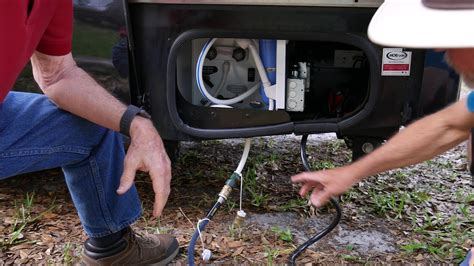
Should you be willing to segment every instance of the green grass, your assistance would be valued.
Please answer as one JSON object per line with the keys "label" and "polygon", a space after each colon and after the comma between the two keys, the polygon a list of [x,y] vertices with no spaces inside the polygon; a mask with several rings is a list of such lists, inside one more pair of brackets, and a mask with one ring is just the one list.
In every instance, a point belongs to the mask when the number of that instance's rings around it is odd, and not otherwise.
{"label": "green grass", "polygon": [[[434,216],[427,211],[425,211],[425,215],[423,217],[423,222],[420,226],[416,225],[413,226],[413,231],[421,241],[416,241],[405,244],[399,247],[408,254],[416,252],[426,252],[448,261],[453,261],[457,263],[463,260],[463,259],[466,254],[465,245],[474,238],[474,232],[472,231],[474,222],[471,217],[470,213],[468,214],[461,212],[461,216],[455,215],[449,217],[449,219],[443,219],[442,215],[437,212]],[[463,207],[462,203],[459,208]]]}
{"label": "green grass", "polygon": [[193,150],[190,150],[182,154],[181,155],[178,160],[179,160],[179,164],[184,165],[186,165],[199,162],[201,156],[200,156],[198,152]]}
{"label": "green grass", "polygon": [[225,211],[230,214],[231,213],[233,213],[237,206],[237,202],[233,199],[230,198],[226,200],[224,206],[223,206]]}
{"label": "green grass", "polygon": [[267,258],[267,262],[266,265],[272,265],[274,264],[274,260],[280,255],[280,251],[277,249],[273,248],[265,247],[265,257]]}
{"label": "green grass", "polygon": [[328,147],[331,152],[331,153],[335,153],[341,149],[342,148],[346,148],[345,145],[344,140],[340,139],[336,139],[338,140],[335,140],[328,142]]}
{"label": "green grass", "polygon": [[291,211],[295,211],[299,209],[303,209],[307,207],[308,207],[308,201],[306,198],[302,198],[298,197],[299,198],[291,199],[286,203],[280,206],[279,205],[279,210],[284,212]]}
{"label": "green grass", "polygon": [[41,90],[37,84],[33,77],[31,64],[29,62],[24,68],[20,74],[13,87],[14,90],[17,91],[26,92],[41,93]]}
{"label": "green grass", "polygon": [[314,171],[318,170],[331,169],[336,167],[334,163],[330,161],[319,161],[311,163],[311,169]]}
{"label": "green grass", "polygon": [[460,189],[455,192],[455,197],[456,201],[464,203],[468,203],[474,202],[474,193],[473,193],[469,191],[471,190],[467,191],[463,189]]}
{"label": "green grass", "polygon": [[118,33],[112,30],[104,29],[100,29],[84,23],[75,23],[74,33],[73,38],[73,55],[83,55],[106,58],[111,58],[111,51],[113,46],[117,43],[118,39]]}
{"label": "green grass", "polygon": [[229,236],[230,238],[235,239],[237,235],[238,228],[232,223],[232,224],[228,226],[228,230]]}
{"label": "green grass", "polygon": [[424,203],[430,199],[430,197],[427,193],[422,191],[411,192],[399,191],[400,190],[392,192],[386,193],[381,193],[377,191],[370,191],[372,201],[373,203],[372,207],[375,213],[381,215],[396,219],[400,219],[407,214],[406,211],[407,208],[417,206]]}
{"label": "green grass", "polygon": [[63,260],[64,264],[69,265],[73,264],[75,258],[73,253],[74,247],[74,245],[69,242],[65,244],[63,250]]}
{"label": "green grass", "polygon": [[260,207],[265,205],[267,204],[269,200],[269,196],[263,192],[261,191],[258,192],[250,190],[249,191],[251,195],[251,204],[256,207]]}
{"label": "green grass", "polygon": [[342,257],[341,258],[346,261],[354,263],[365,263],[365,259],[364,261],[361,257],[352,255],[344,254],[340,256]]}
{"label": "green grass", "polygon": [[154,218],[147,214],[145,215],[143,215],[141,219],[144,221],[145,225],[144,224],[144,229],[148,232],[154,234],[167,234],[172,232],[172,230],[171,228],[163,227],[161,224],[161,220],[158,218]]}
{"label": "green grass", "polygon": [[34,193],[26,193],[25,197],[21,203],[17,201],[14,202],[15,207],[16,211],[14,219],[14,223],[10,229],[10,233],[7,239],[1,240],[0,245],[0,251],[6,249],[11,246],[20,244],[26,242],[23,236],[24,231],[29,225],[34,223],[42,217],[46,213],[50,211],[56,207],[54,200],[49,208],[45,211],[37,214],[33,211],[34,203]]}
{"label": "green grass", "polygon": [[457,212],[447,217],[439,212],[434,212],[429,204],[424,204],[432,199],[426,191],[405,191],[397,190],[389,192],[370,190],[369,193],[372,203],[371,208],[377,214],[395,221],[400,221],[411,219],[413,235],[417,239],[410,242],[401,244],[400,249],[409,256],[415,253],[428,253],[441,260],[458,263],[462,260],[466,253],[466,245],[470,240],[474,238],[474,221],[471,214],[468,203],[471,199],[470,193],[457,192],[455,198],[460,202],[457,206]]}
{"label": "green grass", "polygon": [[293,237],[291,231],[288,227],[285,229],[280,228],[280,227],[275,226],[271,228],[271,231],[281,240],[289,243],[293,242]]}
{"label": "green grass", "polygon": [[424,243],[420,243],[415,241],[407,244],[403,245],[400,246],[401,250],[408,254],[412,254],[418,251],[427,249],[427,245]]}
{"label": "green grass", "polygon": [[245,173],[244,178],[244,186],[245,190],[249,192],[250,196],[251,204],[256,207],[260,207],[265,205],[267,204],[270,196],[263,192],[262,188],[259,185],[256,179],[256,170],[255,165],[251,164],[250,164]]}
{"label": "green grass", "polygon": [[[99,57],[109,59],[111,58],[112,48],[117,42],[119,37],[117,32],[107,29],[100,29],[84,23],[75,23],[74,28],[72,47],[73,55],[77,55]],[[15,90],[25,92],[33,92],[37,93],[41,92],[33,77],[31,65],[28,63],[22,71],[13,87]]]}

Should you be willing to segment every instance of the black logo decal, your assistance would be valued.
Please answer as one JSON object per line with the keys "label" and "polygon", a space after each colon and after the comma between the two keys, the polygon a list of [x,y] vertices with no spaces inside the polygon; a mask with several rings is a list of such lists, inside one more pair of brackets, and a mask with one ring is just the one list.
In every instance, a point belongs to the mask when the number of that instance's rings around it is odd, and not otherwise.
{"label": "black logo decal", "polygon": [[386,57],[391,60],[402,60],[406,58],[407,58],[408,54],[406,52],[400,51],[393,51],[386,54]]}

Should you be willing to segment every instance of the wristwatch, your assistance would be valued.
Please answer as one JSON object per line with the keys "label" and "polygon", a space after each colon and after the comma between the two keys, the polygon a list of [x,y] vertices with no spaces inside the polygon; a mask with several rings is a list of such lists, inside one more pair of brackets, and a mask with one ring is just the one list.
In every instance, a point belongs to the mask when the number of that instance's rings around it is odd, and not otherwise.
{"label": "wristwatch", "polygon": [[141,108],[138,107],[133,105],[129,105],[123,114],[120,121],[120,133],[121,133],[129,137],[130,137],[130,127],[133,120],[136,115],[138,115],[148,119],[151,119],[151,115]]}

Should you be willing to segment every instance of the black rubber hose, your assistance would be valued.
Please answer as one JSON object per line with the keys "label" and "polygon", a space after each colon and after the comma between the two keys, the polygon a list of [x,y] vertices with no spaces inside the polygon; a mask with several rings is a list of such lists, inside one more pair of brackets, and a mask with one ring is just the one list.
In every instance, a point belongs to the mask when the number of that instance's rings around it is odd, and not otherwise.
{"label": "black rubber hose", "polygon": [[[336,214],[333,220],[330,225],[301,245],[290,255],[288,263],[291,265],[295,265],[297,256],[298,256],[311,245],[318,241],[334,229],[340,221],[342,215],[342,211],[337,201],[333,197],[329,200],[336,210]],[[306,171],[311,171],[307,158],[306,150],[306,146],[308,135],[303,135],[301,142],[300,149],[301,160]]]}
{"label": "black rubber hose", "polygon": [[194,254],[195,246],[196,242],[200,236],[200,232],[202,233],[209,222],[210,221],[206,219],[199,223],[199,229],[196,229],[189,244],[188,249],[188,255],[187,257],[189,266],[193,266],[195,265],[194,260]]}

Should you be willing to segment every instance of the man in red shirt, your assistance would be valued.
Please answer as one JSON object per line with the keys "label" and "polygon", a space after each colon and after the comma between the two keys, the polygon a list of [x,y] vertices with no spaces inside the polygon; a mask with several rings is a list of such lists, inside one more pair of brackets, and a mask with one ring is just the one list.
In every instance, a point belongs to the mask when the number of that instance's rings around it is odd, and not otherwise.
{"label": "man in red shirt", "polygon": [[[85,231],[90,238],[84,243],[83,261],[88,264],[149,264],[170,262],[178,252],[178,242],[170,235],[152,235],[145,238],[134,234],[129,226],[141,216],[141,205],[133,181],[137,170],[149,172],[155,194],[153,215],[160,216],[170,191],[171,168],[161,138],[150,120],[135,107],[124,105],[109,94],[81,69],[77,67],[71,54],[72,22],[72,0],[24,0],[20,1],[0,1],[0,179],[28,172],[62,166],[68,187]],[[45,95],[14,92],[9,92],[20,72],[30,59],[35,79]],[[130,136],[131,144],[125,157],[121,136],[118,131]]]}

